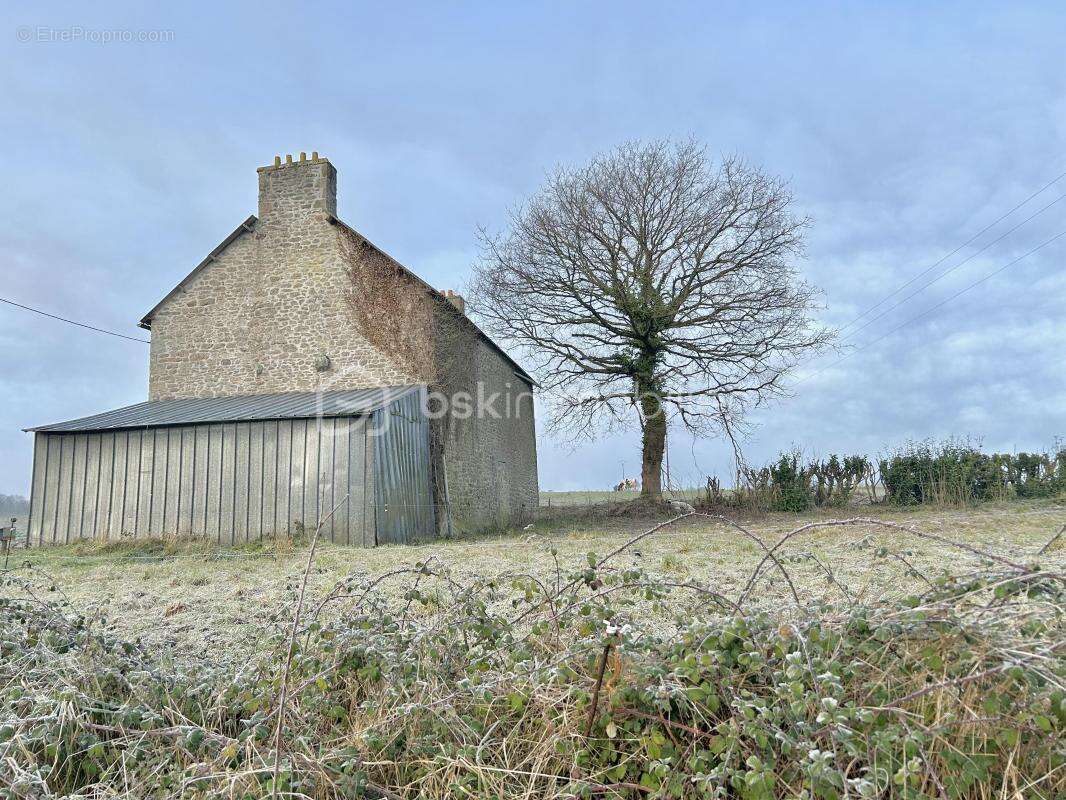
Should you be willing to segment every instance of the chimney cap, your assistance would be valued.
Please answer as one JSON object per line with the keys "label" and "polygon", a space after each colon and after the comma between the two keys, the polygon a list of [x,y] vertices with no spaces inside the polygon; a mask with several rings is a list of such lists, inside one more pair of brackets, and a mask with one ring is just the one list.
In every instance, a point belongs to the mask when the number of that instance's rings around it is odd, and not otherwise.
{"label": "chimney cap", "polygon": [[312,151],[309,158],[306,151],[300,151],[296,154],[284,154],[284,162],[281,155],[275,155],[271,165],[258,168],[258,171],[272,170],[278,168],[289,167],[302,164],[308,164],[329,163],[327,159],[319,155],[318,151]]}
{"label": "chimney cap", "polygon": [[446,289],[442,293],[444,297],[456,310],[465,315],[465,299],[459,294],[450,289]]}

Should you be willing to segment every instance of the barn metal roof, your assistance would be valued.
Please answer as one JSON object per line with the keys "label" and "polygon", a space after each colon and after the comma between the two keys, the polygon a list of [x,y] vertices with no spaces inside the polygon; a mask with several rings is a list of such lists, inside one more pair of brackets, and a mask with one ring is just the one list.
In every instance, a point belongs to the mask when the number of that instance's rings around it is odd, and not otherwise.
{"label": "barn metal roof", "polygon": [[133,429],[165,426],[257,420],[359,416],[368,414],[421,387],[413,385],[376,388],[320,392],[304,392],[148,401],[74,420],[24,429],[36,432],[79,432],[120,429]]}

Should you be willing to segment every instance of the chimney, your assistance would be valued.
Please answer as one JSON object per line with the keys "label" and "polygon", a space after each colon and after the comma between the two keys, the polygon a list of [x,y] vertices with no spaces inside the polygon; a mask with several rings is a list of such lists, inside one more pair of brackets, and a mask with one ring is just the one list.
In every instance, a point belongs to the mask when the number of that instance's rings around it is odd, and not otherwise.
{"label": "chimney", "polygon": [[292,155],[285,155],[284,163],[281,156],[275,156],[273,165],[258,168],[259,188],[258,215],[261,220],[269,224],[299,223],[319,212],[336,216],[336,171],[327,159],[321,157],[314,151],[308,159],[306,152],[301,152],[296,160]]}
{"label": "chimney", "polygon": [[465,315],[465,301],[463,297],[449,289],[448,289],[443,292],[445,297],[460,313]]}

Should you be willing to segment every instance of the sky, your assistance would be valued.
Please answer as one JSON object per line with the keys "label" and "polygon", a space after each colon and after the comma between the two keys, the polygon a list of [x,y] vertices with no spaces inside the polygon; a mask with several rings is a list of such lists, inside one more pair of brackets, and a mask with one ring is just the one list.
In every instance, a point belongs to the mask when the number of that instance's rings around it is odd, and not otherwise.
{"label": "sky", "polygon": [[[0,130],[4,178],[0,201],[0,297],[135,337],[147,336],[135,322],[256,207],[256,169],[278,154],[317,150],[338,168],[338,215],[436,287],[464,287],[477,254],[477,230],[500,231],[510,208],[535,192],[555,164],[577,165],[625,140],[696,137],[714,154],[736,154],[792,183],[796,212],[812,217],[801,274],[822,290],[819,321],[842,328],[1066,171],[1066,12],[1059,3],[882,3],[650,4],[618,2],[250,4],[22,4],[0,25]],[[848,350],[804,363],[790,382],[790,395],[753,413],[743,450],[753,464],[793,446],[812,456],[847,452],[882,453],[909,439],[968,435],[997,450],[1047,449],[1066,429],[1066,236],[1025,255],[1066,228],[1066,200],[1041,209],[1066,194],[1064,176],[870,314],[841,337]],[[148,346],[74,327],[0,304],[0,493],[28,493],[33,441],[21,429],[139,402],[146,398]],[[538,437],[542,489],[602,488],[639,469],[639,434],[631,431],[576,445]],[[732,454],[726,441],[674,433],[668,449],[672,483],[701,485],[707,475],[732,476]]]}

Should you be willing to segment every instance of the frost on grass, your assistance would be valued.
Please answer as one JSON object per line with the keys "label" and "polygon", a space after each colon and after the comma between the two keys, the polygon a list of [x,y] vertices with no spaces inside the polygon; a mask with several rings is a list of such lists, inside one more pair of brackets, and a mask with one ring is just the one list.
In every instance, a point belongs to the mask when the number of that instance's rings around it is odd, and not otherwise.
{"label": "frost on grass", "polygon": [[[530,543],[549,567],[524,563],[471,576],[434,557],[378,570],[365,563],[351,574],[337,574],[331,550],[303,571],[284,569],[279,602],[247,648],[258,657],[230,663],[208,649],[176,661],[113,634],[102,617],[77,612],[54,590],[20,571],[9,576],[0,610],[0,788],[12,797],[111,796],[212,797],[750,797],[1057,797],[1066,788],[1063,623],[1064,583],[1060,557],[989,549],[944,531],[873,519],[795,527],[772,539],[735,525],[736,537],[756,547],[747,573],[727,586],[704,573],[685,575],[648,568],[657,538],[694,521],[688,517],[654,533],[601,542],[589,535],[580,555],[551,537]],[[832,557],[800,558],[828,532],[852,531],[868,573],[885,577],[902,571],[916,590],[878,595],[848,584]],[[925,570],[904,552],[931,546],[958,553],[949,570]],[[313,584],[298,625],[292,624],[296,597]],[[819,573],[822,588],[811,592],[796,573]],[[773,608],[763,603],[772,575],[779,590]]]}

